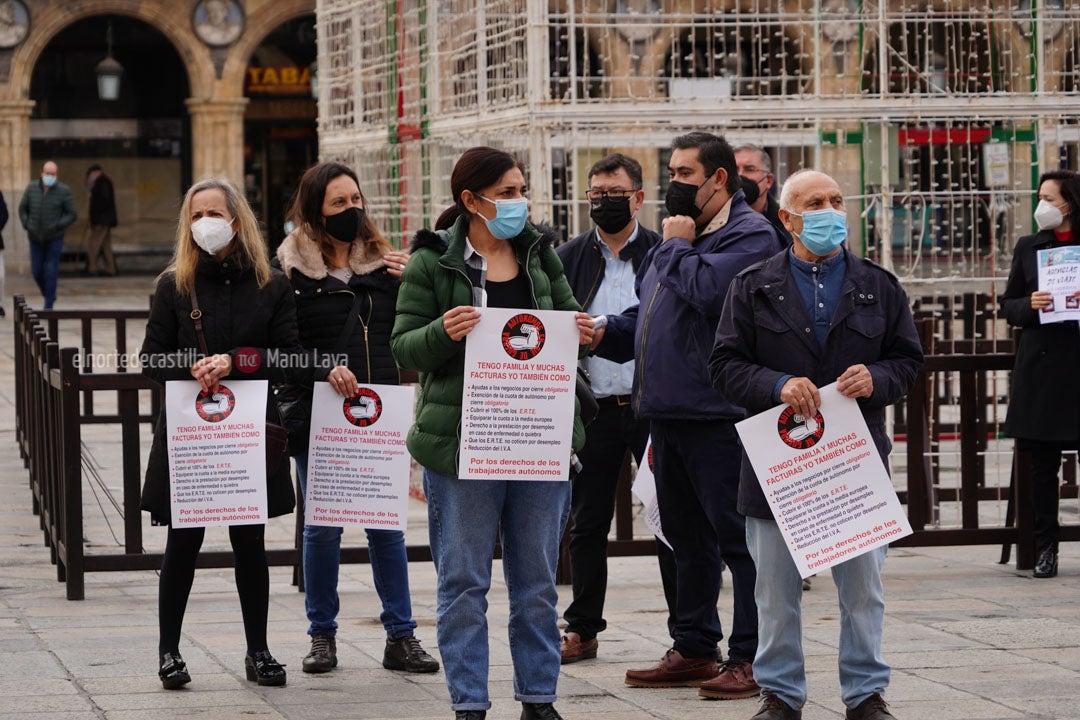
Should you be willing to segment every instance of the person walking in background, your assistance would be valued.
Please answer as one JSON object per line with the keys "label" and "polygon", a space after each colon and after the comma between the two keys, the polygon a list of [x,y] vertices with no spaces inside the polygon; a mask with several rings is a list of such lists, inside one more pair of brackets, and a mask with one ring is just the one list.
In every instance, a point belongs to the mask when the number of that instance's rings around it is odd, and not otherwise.
{"label": "person walking in background", "polygon": [[[457,720],[482,720],[491,704],[488,691],[489,649],[486,610],[496,536],[501,538],[504,572],[509,593],[509,633],[516,699],[523,703],[521,720],[562,720],[554,705],[561,660],[555,573],[570,504],[571,482],[463,478],[458,465],[466,337],[481,319],[477,306],[575,311],[582,356],[592,338],[593,320],[579,309],[557,255],[543,235],[529,224],[523,171],[515,157],[494,148],[478,147],[466,151],[454,166],[450,180],[454,205],[439,216],[435,232],[423,230],[416,235],[399,294],[391,347],[400,367],[421,373],[415,421],[406,439],[409,452],[423,467],[424,489],[428,502],[430,545],[437,575],[437,633],[451,701]],[[584,430],[578,411],[574,411],[572,448],[576,453],[584,443]]]}
{"label": "person walking in background", "polygon": [[[755,566],[746,547],[744,518],[737,512],[739,442],[734,423],[744,418],[744,411],[711,385],[708,374],[708,355],[727,288],[737,273],[783,248],[770,222],[746,204],[732,149],[724,138],[701,131],[674,138],[669,166],[670,183],[665,201],[670,216],[663,221],[663,240],[646,256],[637,280],[641,304],[619,315],[608,315],[606,327],[598,330],[597,356],[637,362],[631,402],[639,418],[649,419],[659,511],[663,530],[674,551],[677,570],[677,608],[672,646],[654,667],[626,670],[626,684],[648,688],[709,685],[710,698],[735,699],[758,695],[751,665],[757,648],[757,610],[754,600]],[[718,644],[724,636],[717,609],[722,562],[731,570],[734,601],[727,656],[718,666]]]}
{"label": "person walking in background", "polygon": [[87,252],[87,273],[91,276],[98,276],[98,261],[103,255],[104,261],[104,275],[115,276],[117,272],[111,242],[111,229],[118,225],[113,183],[97,163],[88,168],[86,178],[86,186],[89,196],[89,232]]}
{"label": "person walking in background", "polygon": [[[293,286],[302,345],[326,355],[346,354],[347,363],[315,371],[314,380],[327,381],[344,397],[354,396],[359,383],[398,385],[399,373],[389,346],[400,276],[409,258],[408,253],[394,251],[372,222],[355,172],[342,164],[327,162],[314,165],[301,178],[289,218],[297,227],[278,247],[277,260]],[[382,605],[381,620],[387,634],[383,658],[384,668],[419,673],[437,672],[439,665],[422,647],[414,632],[404,532],[397,530],[367,528],[366,535],[375,587]],[[305,524],[303,534],[303,563],[306,609],[312,645],[301,666],[306,673],[326,673],[337,666],[336,640],[339,605],[338,584],[342,528]],[[299,427],[289,427],[291,452],[295,460],[301,494],[306,492],[308,442],[312,391],[310,385],[286,390],[286,394],[302,393]]]}
{"label": "person walking in background", "polygon": [[6,272],[4,257],[4,242],[2,232],[6,226],[9,219],[9,210],[5,199],[2,192],[0,192],[0,318],[5,317],[7,312],[4,307]]}
{"label": "person walking in background", "polygon": [[[162,385],[169,380],[197,380],[205,392],[225,379],[266,379],[273,383],[302,382],[310,377],[310,369],[292,369],[268,362],[268,349],[300,353],[293,290],[284,274],[270,267],[265,244],[253,212],[240,191],[227,179],[209,178],[196,183],[187,192],[181,205],[173,260],[157,282],[142,348],[144,375]],[[155,524],[169,526],[159,585],[159,676],[165,689],[177,689],[192,679],[178,648],[183,620],[205,531],[202,527],[172,528],[166,410],[159,415],[147,465],[141,505]],[[235,579],[240,601],[246,644],[245,671],[248,680],[275,687],[286,683],[286,670],[269,652],[267,638],[269,579],[263,524],[230,525],[229,536],[235,558]],[[268,517],[274,517],[292,512],[294,501],[289,463],[281,462],[277,468],[267,467]],[[230,351],[258,352],[259,360],[236,371]],[[268,390],[267,422],[280,422],[273,397]],[[201,330],[194,322],[196,308],[201,315]],[[182,360],[202,356],[192,364]]]}
{"label": "person walking in background", "polygon": [[27,186],[19,203],[20,220],[29,238],[32,275],[43,296],[45,309],[52,308],[56,299],[59,264],[63,249],[64,232],[77,218],[71,191],[67,185],[58,181],[58,165],[51,160],[43,164],[40,178]]}
{"label": "person walking in background", "polygon": [[[805,417],[814,417],[821,403],[819,388],[835,382],[842,396],[856,399],[885,466],[892,445],[885,426],[885,409],[907,395],[924,359],[906,296],[897,278],[872,262],[855,256],[842,247],[848,231],[843,194],[835,180],[823,173],[803,169],[787,179],[780,200],[780,217],[795,239],[792,247],[743,272],[733,281],[725,302],[710,360],[711,380],[725,396],[754,415],[784,403]],[[753,720],[799,720],[807,695],[802,637],[801,576],[745,453],[738,492],[738,511],[746,516],[746,541],[759,571],[756,582],[759,646],[752,668],[765,700]],[[883,698],[891,672],[881,656],[885,596],[880,574],[887,548],[882,545],[830,568],[838,591],[840,616],[839,675],[846,720],[895,720]]]}
{"label": "person walking in background", "polygon": [[[635,418],[630,402],[635,363],[619,363],[592,356],[584,361],[599,408],[586,433],[586,445],[578,455],[582,466],[573,483],[569,551],[574,598],[563,614],[567,624],[561,647],[563,664],[597,657],[597,634],[607,628],[603,615],[607,585],[607,544],[615,506],[616,489],[624,458],[628,450],[640,464],[648,437],[648,422]],[[587,197],[590,203],[590,217],[597,226],[556,248],[577,301],[591,315],[618,314],[637,303],[634,278],[647,252],[662,239],[659,234],[639,224],[636,217],[644,202],[641,165],[635,159],[616,153],[599,160],[589,171]],[[675,558],[665,544],[657,540],[657,549],[671,624],[675,614]]]}
{"label": "person walking in background", "polygon": [[[1057,576],[1058,562],[1060,473],[1063,450],[1080,450],[1080,384],[1077,380],[1077,370],[1080,366],[1080,334],[1077,321],[1040,323],[1040,313],[1052,304],[1052,294],[1038,289],[1038,250],[1080,245],[1076,228],[1071,226],[1080,208],[1080,175],[1066,169],[1043,174],[1039,182],[1038,205],[1034,216],[1039,232],[1019,238],[1015,247],[1010,274],[999,306],[1009,324],[1022,328],[1010,383],[1010,398],[1004,429],[1005,434],[1016,439],[1017,447],[1030,453],[1034,496],[1034,528],[1037,559],[1033,574],[1039,579]],[[1080,290],[1072,296],[1080,300]]]}

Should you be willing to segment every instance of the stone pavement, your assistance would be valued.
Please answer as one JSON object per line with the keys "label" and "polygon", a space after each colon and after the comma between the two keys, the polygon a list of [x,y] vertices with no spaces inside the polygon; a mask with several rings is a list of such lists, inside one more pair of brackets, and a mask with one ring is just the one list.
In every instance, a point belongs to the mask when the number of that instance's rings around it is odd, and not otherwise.
{"label": "stone pavement", "polygon": [[[181,648],[194,679],[184,691],[162,691],[156,676],[156,574],[152,572],[88,573],[85,601],[67,602],[31,510],[27,477],[15,447],[11,325],[0,325],[0,719],[148,720],[183,717],[244,718],[443,720],[452,717],[443,674],[410,676],[381,669],[382,636],[378,602],[367,565],[344,565],[341,578],[340,668],[327,675],[304,675],[299,666],[308,644],[302,594],[291,586],[289,568],[271,568],[270,647],[290,672],[286,688],[260,688],[243,679],[244,646],[239,608],[230,570],[199,570],[189,605]],[[980,720],[1025,718],[1080,720],[1080,544],[1063,545],[1059,578],[1041,581],[996,563],[999,547],[895,549],[885,566],[887,609],[884,651],[895,671],[887,696],[899,720]],[[757,711],[757,700],[704,701],[691,689],[635,689],[623,685],[624,670],[654,664],[668,647],[663,600],[654,558],[616,558],[611,561],[607,632],[602,633],[599,658],[563,668],[558,707],[567,720],[746,720]],[[836,674],[837,612],[833,581],[823,573],[803,599],[810,701],[802,716],[807,720],[843,718]],[[492,720],[518,719],[506,633],[507,602],[504,584],[497,579],[490,594]],[[143,307],[153,278],[136,276],[113,279],[61,278],[59,307]],[[435,656],[434,573],[430,562],[410,566],[417,634]],[[94,428],[86,438],[107,487],[115,491],[117,443],[106,428]],[[113,543],[109,523],[117,529],[119,518],[100,509],[93,493],[86,491],[87,541],[100,552]],[[408,542],[426,542],[423,504],[412,502]],[[269,545],[282,548],[290,543],[291,517],[272,522]],[[144,522],[147,549],[160,549],[164,533]],[[720,595],[721,618],[730,623],[732,595],[729,582]],[[24,279],[9,278],[8,290],[39,299]],[[225,532],[210,531],[206,547],[227,548]],[[346,542],[357,543],[360,532],[350,532]]]}

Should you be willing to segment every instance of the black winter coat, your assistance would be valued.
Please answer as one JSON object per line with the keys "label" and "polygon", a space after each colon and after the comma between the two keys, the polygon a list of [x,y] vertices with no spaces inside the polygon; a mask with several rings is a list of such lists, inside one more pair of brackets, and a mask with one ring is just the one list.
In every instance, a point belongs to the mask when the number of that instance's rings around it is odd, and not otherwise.
{"label": "black winter coat", "polygon": [[1033,236],[1020,237],[1015,248],[1011,272],[999,306],[1010,325],[1023,327],[1011,377],[1010,399],[1004,430],[1006,435],[1016,438],[1063,444],[1075,447],[1080,443],[1080,380],[1077,373],[1080,368],[1080,332],[1076,321],[1041,325],[1030,305],[1030,296],[1038,287],[1036,252],[1041,249],[1079,244],[1075,230],[1072,240],[1064,243],[1057,241],[1053,231],[1043,231]]}
{"label": "black winter coat", "polygon": [[[268,379],[270,384],[306,379],[311,370],[268,367],[267,350],[272,348],[300,353],[293,293],[286,277],[275,269],[266,287],[259,288],[253,269],[241,266],[231,257],[223,261],[201,253],[195,284],[199,307],[203,314],[203,329],[209,354],[232,353],[241,348],[257,350],[261,361],[254,372],[240,372],[234,363],[230,377],[236,379]],[[157,284],[142,350],[144,375],[160,384],[170,380],[191,380],[190,363],[169,368],[168,355],[180,351],[200,352],[188,297],[178,295],[173,274],[162,275]],[[148,462],[140,507],[150,513],[155,524],[168,524],[172,521],[169,494],[170,479],[166,435],[166,413],[163,408],[158,420]],[[290,513],[295,505],[289,462],[283,462],[275,473],[267,478],[268,515],[272,517]],[[267,421],[279,422],[276,404],[268,387]]]}
{"label": "black winter coat", "polygon": [[89,221],[92,226],[99,226],[114,227],[118,224],[113,183],[109,177],[101,173],[94,182],[90,192],[89,201]]}
{"label": "black winter coat", "polygon": [[[317,245],[297,231],[289,235],[277,249],[277,262],[291,282],[296,306],[300,340],[304,348],[318,351],[312,380],[324,380],[333,366],[320,363],[334,353],[355,300],[360,299],[358,317],[342,351],[347,356],[347,365],[360,383],[396,385],[400,382],[398,367],[390,349],[389,341],[394,322],[399,280],[388,273],[380,255],[364,257],[365,247],[354,243],[350,264],[353,274],[348,283],[329,275]],[[307,448],[309,427],[304,427],[290,438],[290,451]],[[311,402],[311,386],[309,382],[305,387],[307,402]]]}
{"label": "black winter coat", "polygon": [[[873,379],[873,395],[857,400],[880,455],[885,462],[892,445],[884,426],[884,409],[905,397],[923,363],[923,354],[906,295],[895,277],[872,262],[846,253],[846,275],[824,348],[819,345],[800,294],[790,272],[790,249],[785,251],[744,271],[732,282],[721,316],[709,365],[714,385],[729,399],[745,408],[749,417],[778,405],[772,393],[782,375],[807,377],[819,388],[833,383],[850,365],[865,364]],[[744,451],[738,497],[738,510],[745,516],[769,519],[773,515]]]}

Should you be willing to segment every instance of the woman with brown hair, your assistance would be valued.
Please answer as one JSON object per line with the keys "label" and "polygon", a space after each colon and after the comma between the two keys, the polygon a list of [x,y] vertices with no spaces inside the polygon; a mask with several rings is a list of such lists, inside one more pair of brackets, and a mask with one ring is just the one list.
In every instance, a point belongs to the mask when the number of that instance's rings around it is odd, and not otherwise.
{"label": "woman with brown hair", "polygon": [[[266,246],[256,220],[242,193],[228,180],[210,177],[195,184],[187,191],[180,210],[173,261],[158,279],[142,348],[143,374],[157,382],[196,379],[204,390],[212,390],[224,379],[266,379],[273,383],[290,380],[289,372],[267,363],[269,349],[299,350],[293,293],[285,276],[270,267]],[[141,504],[155,524],[170,525],[159,583],[159,676],[165,689],[177,689],[192,679],[179,652],[181,629],[205,528],[172,528],[165,411],[159,417],[148,462]],[[263,524],[229,526],[229,535],[235,558],[235,578],[241,606],[247,649],[245,664],[247,679],[262,685],[285,685],[286,672],[267,649],[269,582]],[[268,516],[273,517],[292,512],[294,501],[288,463],[284,462],[267,476]],[[192,316],[198,306],[206,348],[205,354]],[[278,422],[277,409],[268,391],[267,421]],[[235,368],[232,355],[242,353],[247,361],[241,371]],[[192,364],[188,359],[203,355]]]}
{"label": "woman with brown hair", "polygon": [[[458,720],[483,720],[489,707],[487,605],[495,538],[501,536],[504,574],[509,592],[509,633],[516,699],[522,702],[522,720],[562,720],[553,706],[561,661],[555,577],[560,542],[569,512],[570,482],[461,478],[458,465],[466,338],[481,318],[477,306],[575,311],[582,355],[593,335],[593,321],[580,308],[564,275],[562,265],[548,240],[529,223],[523,169],[511,154],[481,146],[466,151],[454,167],[450,181],[454,204],[437,220],[435,232],[421,230],[414,241],[412,259],[405,269],[391,345],[400,367],[420,372],[421,388],[415,422],[406,440],[410,453],[424,467],[424,488],[428,502],[430,544],[437,574],[437,632],[453,709]],[[584,443],[584,429],[575,411],[572,446],[576,452]]]}
{"label": "woman with brown hair", "polygon": [[[336,162],[322,162],[309,169],[301,179],[289,218],[297,228],[280,244],[276,258],[293,285],[302,345],[324,357],[343,353],[348,361],[315,371],[314,380],[325,380],[345,398],[355,394],[359,383],[397,385],[400,376],[389,346],[400,275],[410,256],[392,249],[373,223],[355,172]],[[437,672],[440,664],[425,652],[414,633],[404,532],[397,530],[366,528],[366,533],[375,587],[382,604],[381,620],[387,635],[382,664],[388,669],[420,673]],[[324,673],[337,667],[336,640],[339,605],[338,584],[342,528],[305,524],[303,536],[303,567],[311,649],[301,665],[305,673]],[[290,442],[302,493],[306,489],[308,422],[290,428]],[[311,386],[286,391],[310,408]],[[310,418],[310,411],[298,415]]]}

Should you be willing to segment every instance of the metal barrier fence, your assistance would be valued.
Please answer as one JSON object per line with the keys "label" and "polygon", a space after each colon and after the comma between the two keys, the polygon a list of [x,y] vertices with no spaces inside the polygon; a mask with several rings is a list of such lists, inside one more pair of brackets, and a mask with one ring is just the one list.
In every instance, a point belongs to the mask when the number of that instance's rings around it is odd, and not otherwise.
{"label": "metal barrier fence", "polygon": [[[162,554],[145,552],[142,543],[140,438],[143,426],[153,424],[162,405],[157,386],[136,372],[98,372],[80,366],[79,352],[93,346],[93,322],[113,322],[117,349],[126,352],[126,323],[146,320],[149,311],[124,310],[40,311],[30,308],[22,297],[15,297],[16,436],[29,476],[34,508],[60,582],[66,582],[68,600],[83,599],[85,572],[157,569]],[[987,300],[972,296],[923,317],[918,323],[928,360],[908,398],[897,407],[906,446],[906,479],[899,493],[915,533],[895,543],[899,546],[1017,544],[1017,569],[1034,566],[1031,484],[1026,456],[1009,448],[997,452],[1009,456],[1010,480],[1004,485],[988,471],[989,442],[998,443],[995,418],[988,416],[997,374],[1012,369],[1012,342],[988,349],[977,339],[958,339],[943,328],[976,316],[976,308]],[[121,441],[124,533],[123,552],[89,554],[83,546],[83,425],[101,423],[120,425]],[[634,533],[635,510],[630,494],[630,463],[627,457],[618,489],[614,536],[609,544],[609,556],[655,554],[655,540]],[[294,584],[302,583],[302,501],[298,502],[293,547],[267,549],[268,562],[276,566],[292,566]],[[59,347],[60,323],[78,322],[82,347]],[[200,552],[198,568],[232,566],[231,551]],[[980,517],[980,504],[1004,500],[1010,504],[1002,523]],[[1067,458],[1061,497],[1077,498],[1076,463]],[[95,412],[94,393],[117,393],[116,413]],[[342,547],[341,560],[348,563],[369,562],[367,547]],[[431,560],[429,546],[410,544],[406,549],[410,561]],[[944,468],[942,446],[953,442],[958,468]],[[1080,524],[1063,523],[1061,540],[1080,541]],[[960,519],[954,527],[945,522],[943,508],[952,508]],[[139,391],[149,391],[150,409],[145,413]],[[569,581],[564,550],[560,581]],[[954,474],[958,481],[951,487],[944,480]]]}

